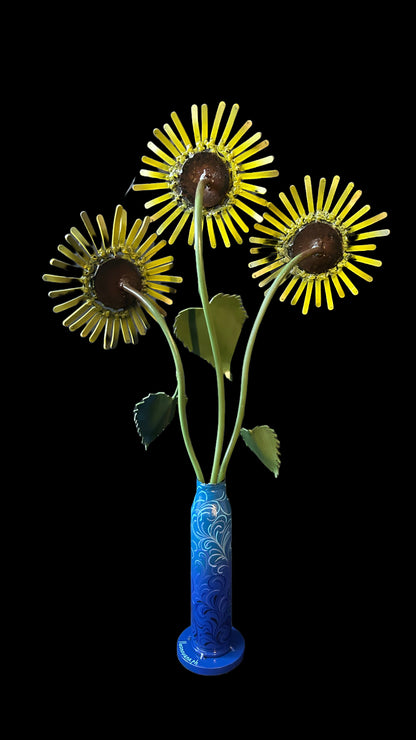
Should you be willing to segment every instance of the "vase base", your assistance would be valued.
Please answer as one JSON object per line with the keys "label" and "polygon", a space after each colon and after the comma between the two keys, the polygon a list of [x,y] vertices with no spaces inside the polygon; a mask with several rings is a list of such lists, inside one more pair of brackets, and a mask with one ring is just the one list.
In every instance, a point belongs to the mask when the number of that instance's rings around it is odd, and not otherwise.
{"label": "vase base", "polygon": [[245,646],[245,642],[243,637],[237,629],[232,628],[232,633],[230,650],[226,654],[219,657],[203,657],[200,652],[196,651],[192,645],[191,632],[191,627],[187,627],[180,635],[177,642],[177,656],[182,665],[190,671],[202,675],[218,675],[226,673],[234,669],[240,664],[243,658]]}

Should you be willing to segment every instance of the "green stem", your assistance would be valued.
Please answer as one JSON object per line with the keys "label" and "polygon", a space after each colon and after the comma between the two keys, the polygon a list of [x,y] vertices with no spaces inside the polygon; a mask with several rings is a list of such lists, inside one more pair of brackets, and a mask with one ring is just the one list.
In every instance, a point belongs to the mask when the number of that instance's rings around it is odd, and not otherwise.
{"label": "green stem", "polygon": [[186,411],[186,403],[185,378],[183,366],[180,354],[174,339],[164,318],[158,311],[152,302],[147,299],[144,295],[137,291],[126,283],[123,283],[122,287],[136,298],[140,302],[159,325],[163,332],[167,341],[172,354],[175,365],[177,382],[178,404],[179,417],[183,439],[190,460],[192,464],[197,478],[200,482],[204,483],[204,477],[193,447],[190,437]]}
{"label": "green stem", "polygon": [[225,479],[226,474],[229,462],[240,433],[244,416],[246,403],[250,363],[256,337],[262,321],[266,312],[277,289],[282,282],[295,265],[305,258],[316,252],[319,247],[314,247],[299,254],[281,268],[273,282],[271,287],[266,292],[250,334],[247,344],[243,361],[241,377],[240,393],[239,404],[234,429],[219,472],[218,482]]}
{"label": "green stem", "polygon": [[213,484],[217,483],[224,438],[225,422],[225,397],[224,380],[218,343],[214,323],[211,316],[209,298],[206,283],[203,256],[203,221],[202,212],[205,181],[203,172],[196,189],[194,208],[195,230],[195,247],[198,288],[204,313],[213,356],[217,383],[218,417],[216,443],[210,481]]}

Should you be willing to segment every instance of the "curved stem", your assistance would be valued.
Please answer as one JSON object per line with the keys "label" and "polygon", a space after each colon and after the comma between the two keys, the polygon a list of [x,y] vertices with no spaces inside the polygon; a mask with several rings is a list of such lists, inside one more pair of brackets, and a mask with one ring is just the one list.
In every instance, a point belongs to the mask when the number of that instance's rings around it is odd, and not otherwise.
{"label": "curved stem", "polygon": [[174,360],[177,380],[178,406],[179,416],[182,434],[185,446],[197,478],[200,482],[204,483],[204,477],[193,447],[190,437],[186,412],[186,405],[185,378],[183,366],[180,354],[174,339],[164,318],[150,301],[142,294],[126,283],[122,283],[122,288],[136,298],[140,302],[159,325],[163,332],[166,338]]}
{"label": "curved stem", "polygon": [[217,435],[213,462],[211,474],[210,483],[217,483],[224,438],[225,422],[225,400],[224,377],[222,370],[219,348],[214,323],[211,317],[208,292],[206,284],[203,257],[203,239],[202,235],[203,225],[202,212],[205,181],[203,173],[200,179],[196,190],[194,208],[195,230],[195,247],[198,287],[205,318],[212,351],[216,375],[217,386],[218,414]]}
{"label": "curved stem", "polygon": [[243,361],[241,377],[240,393],[239,404],[234,429],[219,472],[218,482],[224,480],[230,459],[241,430],[245,411],[250,363],[256,337],[260,326],[266,312],[277,289],[282,282],[295,265],[305,258],[316,252],[319,247],[313,247],[310,249],[306,250],[295,257],[280,269],[271,287],[266,292],[250,334],[247,344]]}

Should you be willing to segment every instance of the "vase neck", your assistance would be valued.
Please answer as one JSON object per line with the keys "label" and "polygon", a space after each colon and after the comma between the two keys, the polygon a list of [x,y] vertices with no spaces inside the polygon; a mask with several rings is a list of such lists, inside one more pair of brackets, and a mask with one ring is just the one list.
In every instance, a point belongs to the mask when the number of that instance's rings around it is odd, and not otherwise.
{"label": "vase neck", "polygon": [[196,491],[196,498],[202,498],[207,501],[225,497],[226,495],[226,482],[222,481],[216,484],[203,483],[197,480]]}

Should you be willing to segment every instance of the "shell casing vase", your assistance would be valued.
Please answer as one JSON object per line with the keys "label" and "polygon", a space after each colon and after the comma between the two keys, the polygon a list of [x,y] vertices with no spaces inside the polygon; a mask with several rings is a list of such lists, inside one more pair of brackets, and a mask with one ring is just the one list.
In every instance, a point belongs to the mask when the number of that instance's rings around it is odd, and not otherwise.
{"label": "shell casing vase", "polygon": [[177,654],[180,661],[188,670],[204,675],[215,675],[228,672],[237,666],[242,660],[244,651],[244,640],[240,633],[232,626],[232,558],[231,554],[232,522],[231,506],[227,495],[225,481],[218,484],[204,484],[198,481],[196,493],[191,510],[191,625],[180,635],[177,645]]}

